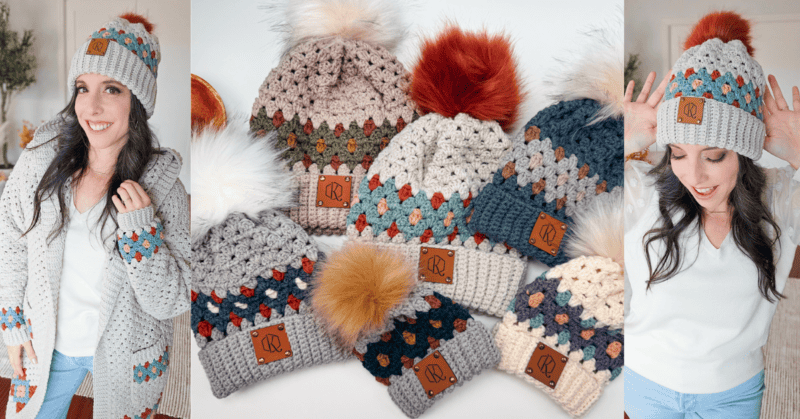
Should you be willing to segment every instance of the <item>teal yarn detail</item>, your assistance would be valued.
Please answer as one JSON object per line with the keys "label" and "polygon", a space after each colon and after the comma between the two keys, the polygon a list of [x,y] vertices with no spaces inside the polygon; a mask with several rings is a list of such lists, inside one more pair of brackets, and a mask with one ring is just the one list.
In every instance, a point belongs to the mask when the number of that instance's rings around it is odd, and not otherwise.
{"label": "teal yarn detail", "polygon": [[[397,224],[397,229],[404,234],[406,239],[422,236],[427,229],[432,231],[434,243],[444,243],[449,242],[447,236],[452,234],[457,226],[458,236],[463,243],[471,236],[466,225],[466,217],[471,210],[471,204],[465,208],[464,203],[458,192],[453,193],[450,199],[443,202],[438,209],[434,209],[426,192],[421,190],[416,194],[402,201],[399,196],[400,188],[396,187],[394,178],[389,179],[382,185],[373,190],[369,188],[370,178],[365,177],[359,186],[359,202],[353,204],[347,218],[347,225],[354,224],[362,214],[366,216],[366,221],[372,228],[374,237],[379,235],[390,228],[393,222]],[[419,209],[422,217],[415,226],[411,224],[409,217],[415,209]],[[388,210],[382,216],[378,211],[378,205],[381,199],[386,199]],[[450,211],[454,214],[449,226],[445,226],[444,222]]]}
{"label": "teal yarn detail", "polygon": [[166,370],[169,363],[169,351],[164,351],[162,355],[157,359],[134,366],[133,377],[135,382],[139,384],[161,377]]}
{"label": "teal yarn detail", "polygon": [[531,328],[537,328],[542,326],[544,322],[544,317],[543,313],[540,313],[534,317],[530,319],[530,324]]}
{"label": "teal yarn detail", "polygon": [[569,342],[570,340],[571,335],[569,331],[569,330],[564,329],[566,330],[564,330],[558,334],[558,343],[559,345],[563,345]]}
{"label": "teal yarn detail", "polygon": [[27,321],[23,310],[17,307],[13,310],[10,306],[8,309],[4,308],[0,310],[1,315],[0,320],[0,327],[3,330],[23,327]]}
{"label": "teal yarn detail", "polygon": [[570,291],[566,291],[562,293],[558,293],[556,297],[556,302],[558,305],[562,307],[566,305],[571,298],[572,295]]}
{"label": "teal yarn detail", "polygon": [[121,33],[116,29],[112,28],[94,32],[91,36],[92,39],[99,38],[104,38],[115,42],[136,54],[138,58],[142,60],[152,72],[154,77],[157,77],[158,53],[151,50],[151,46],[147,43],[142,41],[142,39],[134,34],[125,33]]}
{"label": "teal yarn detail", "polygon": [[618,367],[614,369],[613,369],[611,373],[611,376],[610,381],[612,381],[620,375],[622,371],[622,367]]}
{"label": "teal yarn detail", "polygon": [[[742,110],[748,113],[755,112],[755,116],[763,121],[763,114],[760,109],[763,103],[763,92],[759,91],[758,97],[756,97],[756,87],[752,80],[740,87],[736,79],[731,72],[720,75],[714,80],[704,67],[686,77],[684,76],[685,72],[679,72],[668,85],[664,100],[673,99],[678,92],[683,97],[706,97],[732,106],[735,101]],[[727,94],[723,94],[723,87],[726,83],[731,89]],[[693,84],[700,80],[700,85],[695,89]],[[748,104],[747,95],[750,99]]]}
{"label": "teal yarn detail", "polygon": [[590,345],[583,349],[584,356],[583,357],[583,361],[587,361],[593,358],[594,358],[595,353],[596,351],[596,347],[592,345]]}
{"label": "teal yarn detail", "polygon": [[595,318],[591,317],[592,318],[586,319],[581,321],[581,327],[588,329],[589,328],[593,328],[597,322]]}
{"label": "teal yarn detail", "polygon": [[507,309],[507,311],[513,311],[515,306],[516,298],[515,298],[513,299],[512,299]]}
{"label": "teal yarn detail", "polygon": [[159,247],[163,245],[163,225],[157,222],[156,225],[142,230],[137,234],[136,232],[126,233],[118,237],[117,243],[120,254],[127,263],[131,263],[134,258],[139,262],[144,258],[148,259],[158,252]]}
{"label": "teal yarn detail", "polygon": [[623,330],[621,329],[609,329],[608,331],[608,335],[613,336],[617,335],[618,334]]}

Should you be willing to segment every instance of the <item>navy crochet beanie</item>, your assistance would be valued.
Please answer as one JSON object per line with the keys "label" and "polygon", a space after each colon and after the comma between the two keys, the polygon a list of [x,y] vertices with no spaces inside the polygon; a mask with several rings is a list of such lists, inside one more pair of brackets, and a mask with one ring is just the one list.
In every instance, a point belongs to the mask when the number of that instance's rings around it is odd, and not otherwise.
{"label": "navy crochet beanie", "polygon": [[560,243],[572,222],[573,214],[587,206],[596,196],[623,185],[623,134],[624,124],[621,116],[596,120],[604,105],[592,99],[578,99],[559,102],[544,109],[531,119],[514,139],[513,150],[502,159],[500,168],[474,201],[474,210],[469,221],[469,227],[495,241],[504,242],[525,255],[534,257],[550,267],[570,260],[561,249]]}

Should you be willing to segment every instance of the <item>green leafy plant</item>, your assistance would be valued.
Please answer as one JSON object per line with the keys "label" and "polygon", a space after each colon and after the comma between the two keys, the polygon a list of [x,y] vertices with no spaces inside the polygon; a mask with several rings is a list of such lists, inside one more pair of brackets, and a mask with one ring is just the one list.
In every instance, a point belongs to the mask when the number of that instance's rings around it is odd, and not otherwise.
{"label": "green leafy plant", "polygon": [[[31,50],[33,45],[33,30],[24,30],[21,39],[17,32],[10,30],[9,25],[10,8],[6,2],[0,2],[0,125],[6,123],[7,115],[12,97],[35,82],[36,59]],[[10,168],[7,156],[8,143],[3,141],[3,167]]]}
{"label": "green leafy plant", "polygon": [[638,54],[629,54],[626,63],[624,73],[625,86],[627,87],[628,83],[632,80],[636,81],[634,91],[633,100],[636,100],[637,97],[642,88],[642,82],[640,78],[638,70],[640,65],[640,62]]}

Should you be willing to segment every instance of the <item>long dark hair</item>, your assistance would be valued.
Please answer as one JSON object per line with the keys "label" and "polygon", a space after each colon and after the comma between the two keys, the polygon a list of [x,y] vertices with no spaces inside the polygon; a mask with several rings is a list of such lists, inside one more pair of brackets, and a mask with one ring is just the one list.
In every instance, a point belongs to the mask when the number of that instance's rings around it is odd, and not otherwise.
{"label": "long dark hair", "polygon": [[[57,194],[60,211],[60,222],[48,236],[48,244],[69,221],[69,214],[63,185],[76,173],[78,179],[82,178],[88,167],[89,141],[76,115],[75,104],[78,92],[76,88],[68,105],[59,114],[63,122],[57,135],[53,139],[32,148],[39,147],[52,141],[57,141],[56,156],[48,167],[37,187],[34,196],[34,211],[32,221],[23,236],[32,230],[40,219],[42,201],[50,198],[53,194]],[[162,152],[153,146],[154,136],[148,124],[146,110],[132,92],[129,120],[128,140],[119,153],[106,195],[106,202],[98,221],[102,230],[109,218],[118,226],[115,215],[117,211],[111,198],[124,180],[138,181],[142,176],[151,157]]]}
{"label": "long dark hair", "polygon": [[[770,302],[785,297],[776,290],[775,277],[774,246],[778,242],[781,232],[762,196],[766,183],[766,173],[749,158],[738,155],[739,169],[735,186],[731,192],[728,201],[733,210],[731,226],[734,241],[740,250],[754,262],[758,270],[758,283],[760,294]],[[696,227],[699,233],[703,223],[702,208],[673,172],[670,163],[672,153],[670,147],[666,147],[666,152],[661,162],[648,173],[656,178],[655,184],[660,197],[658,203],[661,225],[648,231],[643,239],[643,243],[650,275],[647,285],[647,290],[654,284],[666,281],[676,275],[680,270],[682,257],[679,245],[679,238],[683,232],[692,227],[697,219]],[[661,257],[654,270],[650,258],[650,245],[660,240],[665,243],[666,251]],[[672,216],[682,211],[684,216],[676,223],[672,222]],[[770,225],[775,234],[772,240],[767,232],[766,225]]]}

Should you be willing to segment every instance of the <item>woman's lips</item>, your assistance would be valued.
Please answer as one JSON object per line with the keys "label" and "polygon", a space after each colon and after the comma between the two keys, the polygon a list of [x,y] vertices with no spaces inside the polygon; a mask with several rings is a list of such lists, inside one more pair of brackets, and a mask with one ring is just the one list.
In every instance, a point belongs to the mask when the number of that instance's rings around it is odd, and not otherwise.
{"label": "woman's lips", "polygon": [[708,198],[712,196],[716,190],[718,186],[712,186],[714,187],[699,188],[693,187],[694,191],[696,195],[702,198]]}
{"label": "woman's lips", "polygon": [[112,125],[112,123],[108,122],[91,122],[87,121],[87,125],[89,126],[92,131],[99,132],[103,131]]}

